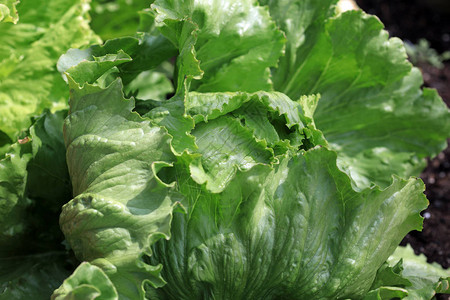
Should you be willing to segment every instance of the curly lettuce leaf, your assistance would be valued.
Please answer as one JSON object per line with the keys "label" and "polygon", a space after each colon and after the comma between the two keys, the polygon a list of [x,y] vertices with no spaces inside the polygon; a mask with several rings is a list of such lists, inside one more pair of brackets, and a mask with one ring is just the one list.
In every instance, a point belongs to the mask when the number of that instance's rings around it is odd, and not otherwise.
{"label": "curly lettuce leaf", "polygon": [[95,299],[100,300],[118,300],[118,295],[116,289],[108,277],[100,268],[85,262],[79,266],[69,278],[67,278],[59,288],[55,290],[51,298],[53,300],[91,300]]}
{"label": "curly lettuce leaf", "polygon": [[423,254],[417,256],[409,244],[406,247],[400,246],[395,251],[388,259],[386,263],[378,270],[377,275],[372,285],[371,290],[364,298],[364,300],[388,300],[393,298],[406,299],[418,299],[429,300],[434,299],[435,293],[443,293],[450,294],[449,282],[450,280],[450,271],[444,269],[439,265],[435,263],[431,264],[427,263],[426,258]]}
{"label": "curly lettuce leaf", "polygon": [[168,284],[159,289],[149,288],[148,294],[156,299],[222,298],[227,299],[338,299],[362,297],[369,289],[378,269],[395,249],[402,236],[412,229],[421,229],[422,219],[417,213],[426,207],[427,202],[423,194],[423,183],[416,179],[404,180],[396,179],[393,185],[384,190],[374,188],[358,193],[352,189],[349,178],[336,167],[336,153],[324,148],[316,148],[290,156],[286,155],[276,166],[258,165],[244,172],[239,172],[220,194],[211,193],[203,186],[197,185],[181,167],[177,170],[179,189],[186,199],[187,214],[174,214],[170,241],[159,240],[153,247],[153,255],[149,258],[154,264],[159,263],[163,265],[162,274]]}
{"label": "curly lettuce leaf", "polygon": [[[277,68],[272,69],[274,86],[276,90],[285,92],[294,99],[298,99],[302,95],[308,94],[304,92],[293,94],[285,86],[290,84],[294,86],[296,84],[293,79],[300,72],[302,63],[307,59],[308,52],[310,51],[317,41],[317,36],[324,30],[325,20],[331,17],[335,14],[335,5],[339,0],[260,0],[259,4],[269,6],[270,15],[284,33],[287,39],[285,53],[280,59]],[[301,87],[295,87],[299,92]]]}
{"label": "curly lettuce leaf", "polygon": [[[152,6],[155,16],[156,25],[166,37],[174,43],[180,52],[177,63],[178,69],[178,78],[177,85],[178,89],[182,88],[185,76],[200,80],[192,82],[192,89],[203,92],[224,91],[243,91],[250,92],[272,89],[269,67],[275,66],[284,46],[284,36],[276,27],[269,15],[267,9],[257,6],[251,0],[239,1],[230,0],[224,1],[174,1],[156,0]],[[246,73],[245,79],[240,75]]]}
{"label": "curly lettuce leaf", "polygon": [[412,286],[406,287],[409,295],[403,299],[432,299],[436,293],[450,294],[450,270],[444,270],[438,263],[427,263],[426,257],[422,254],[416,255],[410,245],[405,246],[407,247],[398,247],[394,253],[389,258],[387,262],[392,266],[401,260],[403,269],[402,276],[409,280]]}
{"label": "curly lettuce leaf", "polygon": [[88,26],[87,8],[89,8],[87,0],[41,1],[24,0],[17,6],[21,16],[20,22],[15,25],[8,23],[0,22],[0,130],[14,140],[17,133],[28,128],[31,124],[30,116],[41,113],[45,107],[53,109],[65,107],[68,96],[66,84],[56,70],[56,63],[60,55],[72,47],[82,47],[99,40]]}
{"label": "curly lettuce leaf", "polygon": [[[106,41],[103,45],[93,45],[85,50],[75,49],[71,49],[61,56],[57,63],[58,70],[62,73],[68,73],[80,86],[86,82],[91,83],[95,83],[101,86],[106,87],[115,79],[120,76],[127,90],[135,90],[136,86],[141,87],[149,84],[146,74],[162,64],[177,53],[175,48],[163,35],[154,35],[151,28],[149,32],[139,32],[136,37],[122,37]],[[149,15],[142,13],[143,18]]]}
{"label": "curly lettuce leaf", "polygon": [[16,5],[19,3],[19,0],[0,0],[0,22],[10,22],[14,24],[16,24],[19,18],[17,11]]}
{"label": "curly lettuce leaf", "polygon": [[166,127],[168,131],[173,137],[172,146],[176,153],[180,154],[186,151],[191,154],[201,155],[189,163],[189,167],[193,178],[199,184],[205,183],[208,190],[216,193],[221,192],[235,175],[238,170],[247,170],[258,164],[270,165],[277,162],[277,156],[290,151],[297,151],[299,147],[306,149],[314,145],[327,145],[321,132],[315,129],[312,119],[304,115],[300,102],[293,101],[283,94],[275,92],[266,92],[246,93],[242,92],[228,93],[207,93],[189,92],[183,100],[175,97],[171,100],[153,103],[156,107],[144,115],[150,118],[160,125]]}
{"label": "curly lettuce leaf", "polygon": [[[305,1],[276,12],[277,2],[270,1],[270,10],[278,21],[285,12],[291,16],[280,28],[302,28],[299,34],[286,31],[286,36],[299,38],[292,44],[288,44],[285,57],[280,60],[280,72],[273,71],[276,90],[280,76],[295,79],[282,92],[273,92],[268,70],[279,57],[284,40],[268,16],[267,9],[245,2],[160,1],[142,14],[149,31],[141,36],[111,40],[103,46],[90,47],[87,61],[75,57],[67,72],[72,93],[70,102],[71,112],[65,123],[65,142],[75,198],[64,207],[60,222],[66,238],[80,260],[86,260],[100,272],[94,278],[73,274],[75,279],[60,295],[101,296],[101,290],[95,288],[95,279],[101,278],[100,286],[113,286],[121,299],[216,299],[328,299],[402,297],[408,295],[411,281],[393,267],[386,268],[384,264],[408,230],[421,229],[422,219],[419,214],[427,205],[421,180],[390,177],[399,168],[396,164],[387,176],[383,164],[374,165],[383,149],[371,149],[375,158],[362,150],[370,144],[354,145],[350,135],[347,150],[334,139],[328,144],[326,135],[346,126],[324,126],[325,138],[319,130],[326,123],[323,116],[324,108],[342,93],[366,96],[359,88],[376,93],[379,86],[387,86],[397,100],[403,92],[420,95],[415,74],[405,77],[409,70],[397,40],[387,40],[377,20],[356,12],[333,17],[333,1]],[[124,77],[126,92],[139,74],[160,65],[162,49],[179,50],[175,73],[176,95],[168,101],[135,101],[125,99],[119,77]],[[416,149],[410,151],[383,155],[404,164]],[[357,65],[367,57],[388,59],[382,64]],[[162,34],[165,48],[156,43],[153,18]],[[235,40],[241,24],[250,24],[240,44]],[[415,162],[398,172],[403,177],[420,164]],[[381,187],[371,186],[370,170],[377,174]],[[331,121],[342,115],[344,123],[363,119],[344,120],[347,115],[336,108],[338,115],[330,114]],[[236,44],[237,53],[218,50]],[[184,214],[173,212],[179,202],[185,209]],[[355,69],[361,75],[344,88],[339,84],[354,80]],[[339,31],[350,32],[358,42],[341,35]],[[305,20],[292,19],[300,12],[304,12]],[[402,118],[392,122],[393,127],[404,123]],[[385,128],[376,123],[372,132]],[[304,66],[297,66],[305,57],[309,58]],[[402,77],[404,89],[396,89]],[[146,56],[139,50],[149,46]],[[384,67],[394,71],[381,74]],[[351,164],[357,171],[349,172],[350,158]],[[445,115],[438,104],[437,113]],[[319,75],[312,68],[317,63]],[[132,91],[135,95],[144,84]],[[210,62],[209,52],[216,54]],[[269,59],[255,61],[263,55]],[[330,90],[329,95],[318,87]],[[266,37],[276,38],[268,43]],[[341,169],[352,175],[352,180]]]}
{"label": "curly lettuce leaf", "polygon": [[[376,18],[358,11],[348,12],[333,17],[331,6],[335,1],[292,1],[288,7],[283,1],[262,1],[269,5],[271,14],[288,38],[286,55],[280,59],[279,68],[273,70],[275,89],[285,93],[294,99],[306,94],[322,94],[314,116],[317,127],[323,132],[331,147],[339,153],[339,161],[341,168],[351,175],[357,188],[365,188],[373,183],[385,187],[391,183],[393,174],[406,178],[412,175],[417,177],[425,164],[424,158],[435,155],[445,148],[445,141],[450,130],[450,112],[435,91],[427,89],[421,90],[422,80],[419,72],[407,62],[404,48],[400,39],[389,39],[380,21]],[[297,15],[305,16],[298,21],[294,21]]]}
{"label": "curly lettuce leaf", "polygon": [[144,295],[143,285],[147,283],[157,287],[163,285],[164,281],[159,275],[161,267],[147,264],[142,260],[143,256],[150,255],[150,245],[160,238],[170,238],[170,225],[174,208],[180,200],[173,186],[158,176],[176,161],[170,147],[171,137],[166,130],[133,112],[134,100],[124,100],[120,81],[115,81],[105,89],[87,84],[81,87],[69,76],[69,82],[71,89],[70,112],[64,126],[67,161],[75,198],[63,207],[60,222],[62,230],[75,253],[80,260],[86,260],[99,267],[107,274],[122,299],[135,299]]}

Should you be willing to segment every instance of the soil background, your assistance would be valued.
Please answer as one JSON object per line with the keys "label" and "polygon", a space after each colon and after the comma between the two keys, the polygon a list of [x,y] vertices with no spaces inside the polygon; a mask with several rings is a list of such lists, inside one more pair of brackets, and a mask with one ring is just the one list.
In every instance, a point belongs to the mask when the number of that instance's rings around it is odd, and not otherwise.
{"label": "soil background", "polygon": [[[368,13],[377,15],[384,24],[391,36],[395,36],[413,44],[419,43],[420,39],[426,39],[430,44],[431,48],[436,49],[438,53],[450,50],[450,1],[446,0],[448,10],[430,3],[434,1],[412,0],[356,0],[358,6]],[[445,268],[450,268],[450,149],[449,147],[429,162],[421,177],[426,185],[426,193],[431,205],[422,214],[425,218],[423,232],[414,231],[408,234],[402,241],[402,245],[411,244],[417,254],[422,253],[426,255],[429,262],[437,262]],[[436,88],[446,104],[450,107],[450,61],[445,61],[442,68],[435,67],[425,61],[415,63],[423,72],[424,86]],[[438,295],[437,299],[444,300],[450,299],[450,295]]]}

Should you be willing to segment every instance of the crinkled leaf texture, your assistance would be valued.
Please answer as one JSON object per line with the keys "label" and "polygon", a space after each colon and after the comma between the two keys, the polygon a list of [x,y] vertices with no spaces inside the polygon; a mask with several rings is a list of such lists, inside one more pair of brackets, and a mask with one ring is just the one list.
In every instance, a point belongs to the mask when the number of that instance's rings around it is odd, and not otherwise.
{"label": "crinkled leaf texture", "polygon": [[10,22],[16,24],[19,18],[17,11],[16,6],[19,2],[18,0],[0,0],[0,22]]}
{"label": "crinkled leaf texture", "polygon": [[389,265],[393,266],[397,261],[402,260],[403,270],[402,275],[411,282],[411,286],[406,287],[409,296],[404,299],[430,299],[437,293],[441,293],[450,294],[450,270],[444,270],[438,263],[428,264],[424,254],[416,255],[410,245],[406,247],[398,247],[391,257],[388,260]]}
{"label": "crinkled leaf texture", "polygon": [[0,22],[0,135],[5,134],[14,140],[18,132],[26,129],[31,125],[30,117],[41,112],[46,108],[53,109],[66,107],[68,93],[66,84],[56,70],[56,63],[60,55],[72,47],[83,47],[99,40],[89,27],[88,22],[87,10],[89,6],[87,0],[58,0],[44,1],[24,0],[16,7],[20,12],[20,22],[15,24]]}
{"label": "crinkled leaf texture", "polygon": [[423,254],[417,256],[409,244],[406,247],[400,246],[395,251],[388,259],[386,263],[379,269],[375,280],[370,291],[364,298],[364,300],[380,300],[396,298],[405,299],[432,299],[438,293],[450,294],[449,279],[450,281],[450,270],[445,270],[439,265],[435,263],[431,264],[427,263],[426,258]]}
{"label": "crinkled leaf texture", "polygon": [[65,280],[61,287],[56,290],[52,296],[52,300],[91,300],[95,299],[100,300],[118,300],[118,295],[116,289],[107,276],[101,269],[88,263],[85,262],[80,265],[70,277]]}
{"label": "crinkled leaf texture", "polygon": [[[425,165],[425,157],[434,156],[446,147],[445,139],[450,131],[449,117],[450,113],[436,92],[428,89],[421,91],[422,79],[418,70],[414,68],[407,62],[404,48],[399,38],[388,39],[388,33],[382,30],[383,26],[377,18],[355,11],[346,13],[330,18],[330,14],[323,6],[325,1],[290,1],[294,9],[283,9],[284,1],[268,1],[272,15],[288,37],[286,56],[282,57],[279,68],[274,71],[275,89],[283,92],[294,99],[305,94],[320,93],[321,97],[314,116],[317,127],[322,130],[331,147],[338,152],[340,167],[352,176],[355,187],[361,188],[369,186],[373,183],[385,187],[391,183],[393,174],[406,178],[410,176],[418,176]],[[304,15],[305,24],[300,24],[300,29],[291,25],[299,15]],[[296,39],[288,39],[292,35],[296,35]],[[294,3],[301,3],[298,7]]]}
{"label": "crinkled leaf texture", "polygon": [[86,84],[81,88],[69,77],[71,90],[70,113],[64,126],[67,161],[75,198],[64,206],[60,221],[62,229],[77,256],[82,260],[87,260],[102,268],[115,285],[122,299],[135,299],[139,295],[143,297],[143,286],[145,281],[156,287],[161,286],[164,282],[159,275],[160,267],[154,267],[143,262],[142,256],[150,253],[150,245],[160,237],[169,238],[172,213],[179,199],[173,186],[164,182],[158,177],[158,172],[172,165],[175,158],[170,149],[170,137],[165,129],[157,125],[133,112],[134,102],[123,98],[121,81],[114,81],[106,90]]}
{"label": "crinkled leaf texture", "polygon": [[[408,231],[422,228],[422,217],[418,214],[427,206],[423,183],[417,178],[407,178],[419,169],[422,158],[439,150],[448,133],[449,114],[434,91],[420,91],[421,79],[407,62],[399,40],[389,40],[378,20],[358,12],[334,16],[333,1],[261,1],[269,7],[259,7],[252,1],[157,1],[143,15],[151,30],[135,38],[120,38],[81,52],[70,50],[62,60],[71,89],[70,112],[64,126],[67,163],[75,197],[63,207],[60,223],[67,240],[80,260],[87,261],[54,295],[64,297],[74,294],[104,297],[101,288],[112,285],[120,299],[361,299],[383,299],[413,295],[421,287],[435,291],[444,289],[435,285],[439,278],[417,284],[401,268],[384,264]],[[139,89],[146,85],[136,81],[143,72],[152,71],[174,51],[178,51],[174,74],[175,96],[165,101],[126,99],[123,90],[139,95]],[[277,63],[286,40],[270,17],[268,11],[287,36],[286,53]],[[392,112],[387,105],[392,102],[395,108]],[[434,113],[438,122],[426,115]],[[155,27],[164,35],[158,37]]]}
{"label": "crinkled leaf texture", "polygon": [[[193,94],[185,100],[184,106],[191,107],[192,118],[198,120],[191,133],[198,148],[181,154],[170,145],[177,137],[155,123],[162,121],[149,114],[145,119],[133,112],[133,100],[123,99],[120,81],[116,81],[105,89],[86,84],[82,87],[69,78],[71,89],[71,112],[65,123],[65,138],[69,170],[71,175],[75,198],[64,207],[61,217],[62,229],[78,257],[100,267],[109,278],[122,299],[150,297],[161,299],[221,298],[225,299],[324,298],[362,297],[370,288],[377,271],[408,231],[421,228],[422,219],[418,213],[426,207],[427,202],[423,194],[423,184],[417,179],[397,180],[386,190],[375,188],[355,192],[347,175],[338,169],[334,152],[321,147],[298,151],[291,145],[297,140],[306,140],[307,119],[299,106],[296,114],[292,108],[297,104],[284,95],[273,93],[240,95],[244,100],[235,100],[238,104],[231,108],[224,105],[223,97],[209,97],[211,109],[202,109],[200,119],[196,105],[204,95]],[[291,126],[304,135],[290,140],[288,135],[270,145],[281,145],[278,153],[264,140],[258,139],[253,133],[254,123],[237,122],[232,115],[246,115],[245,101],[258,103],[269,112],[261,124],[274,126],[274,131],[280,134]],[[187,212],[173,214],[174,207],[179,200]],[[269,121],[276,116],[282,118],[273,124]],[[157,241],[161,236],[171,240]],[[209,116],[207,124],[203,119]]]}
{"label": "crinkled leaf texture", "polygon": [[[176,45],[180,53],[177,61],[178,73],[177,86],[182,89],[185,76],[201,80],[192,82],[193,88],[201,92],[222,91],[241,91],[252,92],[272,89],[269,67],[275,66],[283,48],[285,40],[283,35],[272,21],[266,8],[255,5],[253,0],[235,1],[179,1],[158,0],[152,5],[157,27]],[[246,74],[244,79],[241,74]],[[236,80],[240,76],[240,81]]]}
{"label": "crinkled leaf texture", "polygon": [[175,214],[173,223],[171,240],[158,242],[154,247],[153,263],[163,263],[163,276],[168,283],[163,288],[150,292],[158,299],[220,298],[225,299],[319,299],[360,298],[368,291],[375,276],[376,271],[395,248],[404,234],[413,228],[421,228],[421,218],[416,214],[426,206],[426,201],[421,192],[424,186],[418,180],[412,179],[408,181],[397,180],[391,187],[383,191],[376,189],[366,190],[362,193],[354,193],[346,175],[337,170],[335,153],[323,148],[317,148],[289,157],[285,156],[275,168],[259,165],[246,172],[239,172],[222,193],[214,194],[194,184],[188,176],[180,184],[180,190],[187,199],[188,214]]}

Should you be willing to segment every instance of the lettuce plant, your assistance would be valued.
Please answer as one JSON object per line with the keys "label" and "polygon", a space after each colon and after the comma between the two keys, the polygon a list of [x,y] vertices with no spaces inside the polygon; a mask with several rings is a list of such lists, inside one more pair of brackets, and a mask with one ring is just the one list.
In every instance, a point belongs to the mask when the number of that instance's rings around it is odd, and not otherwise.
{"label": "lettuce plant", "polygon": [[[63,203],[59,221],[67,248],[53,258],[49,249],[19,262],[7,251],[0,261],[6,267],[39,265],[42,271],[15,275],[0,274],[7,282],[1,295],[34,297],[42,287],[32,283],[50,281],[54,299],[431,299],[437,293],[449,293],[449,272],[414,255],[412,249],[397,246],[409,231],[422,229],[421,212],[427,205],[422,181],[417,178],[427,158],[444,149],[450,130],[450,113],[434,89],[422,89],[421,73],[408,63],[401,40],[389,38],[378,19],[360,12],[337,13],[334,0],[233,1],[155,0],[149,9],[140,12],[141,23],[135,36],[120,37],[83,49],[71,49],[59,58],[58,66],[70,89],[69,111],[47,112],[35,119],[25,138],[12,145],[0,165],[0,200],[7,204],[0,207],[0,223],[6,245],[20,249],[31,225],[23,220],[40,205],[57,213]],[[81,263],[69,277],[64,266],[73,261],[69,247]],[[56,228],[50,228],[53,239],[60,234]]]}

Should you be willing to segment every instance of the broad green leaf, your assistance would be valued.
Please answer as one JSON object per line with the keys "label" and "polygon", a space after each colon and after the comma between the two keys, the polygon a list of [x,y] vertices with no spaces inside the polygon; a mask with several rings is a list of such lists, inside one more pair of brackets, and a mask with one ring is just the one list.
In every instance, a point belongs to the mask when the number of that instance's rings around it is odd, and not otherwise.
{"label": "broad green leaf", "polygon": [[[325,21],[336,13],[334,5],[339,1],[333,0],[260,0],[260,5],[268,5],[271,17],[285,34],[287,40],[285,54],[280,58],[277,68],[273,69],[274,90],[283,91],[294,99],[298,99],[302,95],[309,94],[302,91],[295,81],[302,69],[302,65],[308,57],[308,54],[317,41],[317,37],[324,29]],[[295,94],[290,92],[292,88],[297,89]],[[327,49],[321,49],[321,51],[327,51]]]}
{"label": "broad green leaf", "polygon": [[184,195],[187,214],[175,214],[172,224],[172,236],[169,241],[159,240],[153,247],[152,263],[162,263],[162,274],[168,284],[158,289],[148,288],[148,298],[156,299],[361,299],[370,288],[378,270],[408,231],[421,228],[422,219],[417,213],[426,207],[427,202],[423,194],[424,185],[417,179],[404,180],[395,179],[393,185],[384,190],[376,188],[355,192],[348,177],[337,168],[335,153],[322,147],[284,157],[277,166],[257,165],[236,175],[220,194],[211,193],[203,186],[196,184],[182,165],[177,165],[178,185],[180,193]]}
{"label": "broad green leaf", "polygon": [[247,128],[243,127],[238,120],[228,117],[223,117],[209,122],[200,124],[192,131],[192,135],[196,137],[196,144],[199,148],[198,153],[202,154],[201,163],[197,164],[191,164],[190,168],[193,179],[200,184],[205,183],[208,190],[215,193],[222,192],[235,175],[237,171],[246,171],[257,165],[262,164],[269,165],[274,162],[273,151],[267,147],[266,143],[256,141],[253,137],[253,133]]}
{"label": "broad green leaf", "polygon": [[[300,101],[293,101],[283,94],[278,92],[264,92],[251,93],[236,92],[234,93],[206,93],[190,92],[185,101],[185,105],[186,113],[192,116],[196,123],[205,122],[229,114],[236,118],[241,119],[245,124],[254,134],[257,139],[264,140],[271,145],[283,139],[289,140],[296,146],[301,146],[303,138],[310,138],[309,133],[314,132],[313,145],[326,145],[326,141],[321,136],[315,129],[312,117],[307,116],[304,112]],[[316,104],[318,97],[313,96],[301,98],[306,102],[310,101]]]}
{"label": "broad green leaf", "polygon": [[372,285],[371,289],[377,289],[384,286],[407,287],[411,286],[412,284],[408,279],[403,277],[402,273],[404,269],[402,259],[395,264],[396,265],[390,266],[387,262],[377,271],[377,275]]}
{"label": "broad green leaf", "polygon": [[[288,37],[288,48],[295,49],[280,62],[280,67],[274,74],[275,89],[285,93],[294,99],[306,94],[321,94],[314,116],[317,128],[323,132],[331,147],[339,153],[339,163],[342,169],[352,176],[357,188],[369,187],[372,183],[385,187],[391,183],[393,174],[406,178],[412,175],[418,176],[425,163],[424,157],[437,155],[446,145],[445,140],[450,134],[450,112],[434,90],[421,90],[422,81],[420,73],[407,62],[404,47],[398,38],[389,39],[387,33],[378,19],[358,11],[348,12],[327,20],[325,15],[316,21],[325,25],[306,30],[304,43],[296,44],[295,39],[289,39],[290,32],[296,32],[296,28],[289,27],[277,10],[277,6],[272,2],[271,10]],[[309,16],[325,11],[320,7],[323,2],[303,7]],[[315,13],[308,14],[308,6]]]}
{"label": "broad green leaf", "polygon": [[19,18],[17,11],[16,6],[19,2],[19,0],[0,0],[0,22],[10,22],[16,24]]}
{"label": "broad green leaf", "polygon": [[197,149],[194,136],[190,133],[194,127],[194,120],[189,116],[185,115],[185,108],[183,100],[177,96],[167,101],[153,102],[156,106],[143,116],[149,118],[155,123],[166,128],[168,132],[173,138],[171,141],[172,148],[175,154],[180,155],[185,151],[191,153]]}
{"label": "broad green leaf", "polygon": [[[164,35],[176,45],[180,52],[178,59],[178,89],[182,88],[182,84],[186,76],[201,80],[192,82],[192,90],[197,90],[202,92],[223,91],[241,91],[252,92],[260,90],[272,90],[269,67],[275,66],[283,48],[284,42],[284,36],[276,27],[269,15],[267,9],[255,5],[254,1],[249,0],[241,1],[230,0],[224,1],[176,1],[156,0],[152,6],[156,17],[156,24]],[[241,75],[245,73],[245,79]]]}
{"label": "broad green leaf", "polygon": [[[113,79],[120,75],[127,85],[138,77],[142,72],[146,72],[159,66],[166,60],[176,54],[176,50],[173,46],[167,39],[160,35],[156,36],[146,33],[141,33],[139,37],[123,37],[106,41],[103,45],[92,45],[90,48],[82,50],[78,49],[71,49],[61,56],[58,62],[58,70],[62,73],[67,72],[80,86],[86,82],[91,83],[96,82],[99,78],[105,75],[115,67],[117,71]],[[106,81],[102,80],[103,85],[107,86]]]}
{"label": "broad green leaf", "polygon": [[141,258],[150,254],[149,246],[161,237],[169,238],[173,208],[180,199],[170,182],[163,182],[165,169],[170,169],[175,160],[170,147],[171,137],[166,130],[133,112],[134,100],[124,100],[121,83],[118,79],[105,89],[87,84],[81,88],[69,76],[69,82],[71,89],[70,112],[64,126],[67,161],[75,198],[63,207],[60,222],[62,230],[78,258],[87,261],[102,268],[114,285],[121,299],[142,299],[144,294],[143,286],[147,283],[157,287],[163,285],[164,281],[160,276],[160,266],[147,265]]}
{"label": "broad green leaf", "polygon": [[426,257],[422,254],[416,256],[410,245],[403,247],[398,247],[394,253],[389,257],[388,262],[391,266],[395,264],[400,260],[402,260],[403,269],[402,276],[408,279],[413,284],[405,289],[408,291],[408,296],[404,298],[409,300],[416,299],[432,299],[436,293],[441,293],[450,294],[450,270],[444,270],[438,263],[427,263]]}
{"label": "broad green leaf", "polygon": [[445,270],[439,264],[428,264],[424,255],[415,255],[413,249],[409,245],[405,247],[401,246],[389,257],[387,262],[378,270],[376,278],[372,285],[371,290],[364,298],[364,300],[376,299],[377,300],[387,300],[395,298],[404,299],[420,299],[427,300],[434,299],[435,293],[450,293],[449,283],[450,277],[450,272]]}
{"label": "broad green leaf", "polygon": [[185,151],[191,154],[200,154],[201,158],[190,161],[190,171],[195,181],[200,184],[206,183],[206,188],[213,192],[221,192],[235,175],[238,170],[247,170],[257,164],[273,164],[276,160],[275,155],[285,154],[288,149],[295,151],[295,147],[309,148],[315,145],[327,145],[321,133],[314,128],[312,120],[304,115],[299,102],[294,102],[283,94],[275,92],[268,92],[246,93],[241,92],[231,93],[207,93],[189,92],[183,102],[178,96],[168,101],[158,102],[152,102],[156,107],[143,116],[153,120],[158,124],[167,128],[168,132],[174,137],[171,143],[175,151],[179,155]]}
{"label": "broad green leaf", "polygon": [[60,55],[72,47],[82,47],[99,40],[89,28],[86,9],[89,8],[87,0],[38,1],[24,0],[17,6],[21,16],[19,24],[0,23],[0,130],[7,134],[10,138],[14,139],[17,133],[28,128],[31,123],[30,116],[41,113],[44,108],[54,109],[65,107],[68,96],[68,88],[56,69],[56,63]]}
{"label": "broad green leaf", "polygon": [[100,268],[85,262],[80,265],[70,277],[66,279],[63,283],[53,294],[51,300],[57,300],[117,300],[118,296],[116,289],[108,277]]}
{"label": "broad green leaf", "polygon": [[[71,76],[73,80],[79,83],[93,83],[100,77],[112,68],[118,65],[128,62],[132,60],[130,56],[122,50],[120,50],[115,54],[109,54],[99,57],[91,56],[87,59],[93,59],[89,60],[85,59],[79,63],[75,67],[69,68],[66,72]],[[70,55],[70,53],[75,51],[78,52],[77,49],[71,49],[64,55]],[[87,49],[86,52],[90,52]]]}

